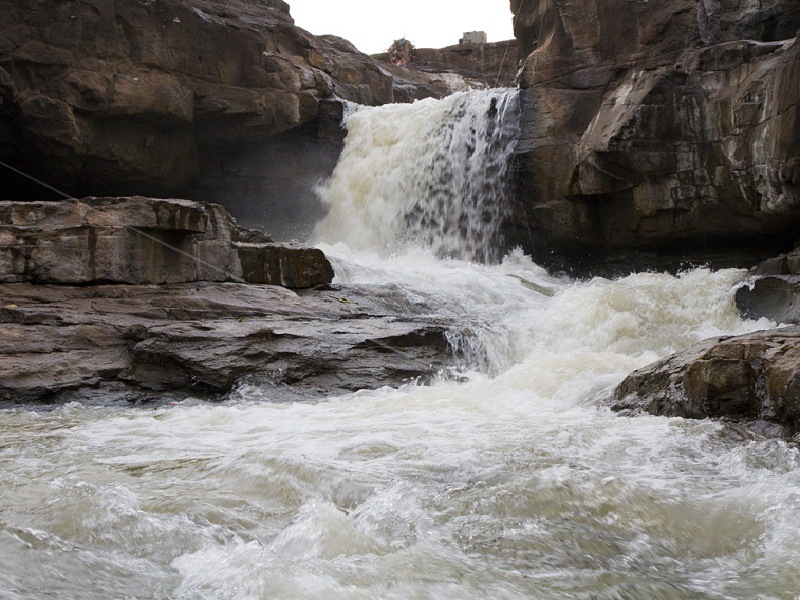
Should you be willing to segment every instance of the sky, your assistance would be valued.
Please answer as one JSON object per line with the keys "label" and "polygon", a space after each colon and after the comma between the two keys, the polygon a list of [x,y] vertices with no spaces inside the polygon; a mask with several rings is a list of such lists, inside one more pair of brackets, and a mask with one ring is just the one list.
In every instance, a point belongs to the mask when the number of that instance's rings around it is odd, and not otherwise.
{"label": "sky", "polygon": [[351,41],[362,52],[373,54],[386,51],[394,39],[406,37],[418,48],[438,48],[457,44],[465,31],[485,31],[490,42],[513,39],[512,18],[508,0],[287,0],[296,25],[316,35],[333,34]]}

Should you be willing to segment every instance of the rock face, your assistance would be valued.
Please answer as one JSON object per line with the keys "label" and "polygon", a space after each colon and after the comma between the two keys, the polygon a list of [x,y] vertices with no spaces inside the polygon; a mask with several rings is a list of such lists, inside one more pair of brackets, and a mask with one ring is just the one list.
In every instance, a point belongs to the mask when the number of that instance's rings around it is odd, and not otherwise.
{"label": "rock face", "polygon": [[778,323],[793,324],[800,324],[800,249],[793,252],[766,261],[754,268],[752,278],[737,290],[736,297],[737,305],[744,317],[756,319],[765,317]]}
{"label": "rock face", "polygon": [[800,47],[796,37],[800,22],[800,8],[795,0],[756,3],[746,0],[723,5],[723,44],[694,50],[696,32],[694,0],[673,0],[655,4],[637,0],[511,0],[512,9],[517,12],[516,33],[526,55],[520,82],[525,91],[525,112],[519,154],[523,176],[523,195],[530,207],[530,226],[535,232],[531,249],[539,259],[555,263],[606,261],[618,254],[629,259],[644,250],[655,253],[642,267],[657,265],[658,255],[672,263],[685,259],[703,261],[720,249],[754,249],[749,260],[786,250],[794,240],[800,219]]}
{"label": "rock face", "polygon": [[616,411],[646,412],[651,414],[692,418],[721,418],[736,422],[764,422],[776,426],[780,435],[791,436],[800,431],[800,326],[733,337],[708,340],[632,373],[615,390],[611,408]]}
{"label": "rock face", "polygon": [[0,283],[30,282],[34,283],[79,284],[117,283],[138,284],[182,283],[196,281],[247,281],[293,288],[305,288],[331,283],[334,271],[321,251],[250,240],[246,232],[239,231],[232,217],[221,206],[185,200],[157,200],[140,197],[127,198],[92,198],[54,202],[0,202]]}
{"label": "rock face", "polygon": [[[419,73],[398,82],[389,70],[342,39],[331,36],[315,37],[294,25],[287,4],[281,0],[157,0],[118,2],[113,0],[9,1],[0,3],[0,160],[74,196],[139,194],[158,197],[211,198],[237,209],[258,202],[271,209],[243,208],[246,223],[284,227],[283,214],[318,210],[310,188],[333,168],[340,147],[320,141],[317,125],[320,99],[335,98],[371,105],[403,100],[452,92],[447,80]],[[39,185],[0,166],[1,200],[40,200],[46,191]]]}
{"label": "rock face", "polygon": [[397,385],[416,378],[431,376],[453,360],[445,337],[450,324],[432,322],[409,304],[407,313],[398,309],[403,303],[388,290],[364,290],[357,287],[299,294],[277,286],[201,282],[192,284],[64,286],[20,284],[0,284],[0,402],[12,403],[78,400],[86,402],[145,401],[158,392],[159,402],[190,396],[215,399],[243,381],[273,384],[267,399],[280,400],[310,398],[387,385]]}

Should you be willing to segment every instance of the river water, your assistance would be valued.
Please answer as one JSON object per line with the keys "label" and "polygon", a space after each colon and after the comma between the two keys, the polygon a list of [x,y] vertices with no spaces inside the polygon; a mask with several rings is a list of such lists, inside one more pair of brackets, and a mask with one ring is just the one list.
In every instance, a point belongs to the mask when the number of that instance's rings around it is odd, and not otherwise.
{"label": "river water", "polygon": [[[9,408],[0,412],[0,598],[141,599],[580,599],[793,598],[800,595],[800,455],[784,442],[753,439],[717,423],[655,417],[617,417],[604,406],[612,388],[631,370],[707,337],[772,326],[739,319],[731,294],[744,272],[697,269],[679,275],[637,274],[615,280],[574,281],[550,276],[518,251],[494,261],[471,240],[438,242],[432,232],[447,220],[405,218],[416,209],[393,212],[391,182],[379,183],[385,198],[370,208],[394,229],[355,236],[347,202],[358,204],[340,179],[354,177],[351,169],[374,169],[374,178],[397,175],[366,152],[363,160],[350,163],[346,154],[330,184],[321,190],[339,224],[323,223],[317,231],[319,245],[333,258],[339,283],[393,284],[408,299],[469,326],[470,338],[453,338],[465,364],[430,385],[368,391],[306,403],[271,403],[269,387],[242,386],[221,404],[195,401],[149,410],[67,405],[48,412]],[[376,136],[380,109],[364,109],[352,115],[347,127]],[[483,193],[475,193],[454,218],[483,205]],[[408,117],[399,113],[398,126],[408,128]],[[371,144],[355,134],[347,143]]]}

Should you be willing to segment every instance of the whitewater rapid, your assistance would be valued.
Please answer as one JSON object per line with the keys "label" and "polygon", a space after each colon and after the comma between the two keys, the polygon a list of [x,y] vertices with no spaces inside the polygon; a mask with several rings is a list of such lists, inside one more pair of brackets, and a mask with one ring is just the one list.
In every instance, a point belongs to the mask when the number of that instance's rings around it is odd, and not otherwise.
{"label": "whitewater rapid", "polygon": [[[69,404],[48,412],[17,408],[0,410],[0,600],[51,598],[220,600],[395,599],[785,599],[800,596],[800,457],[796,448],[781,441],[754,439],[721,423],[649,416],[619,417],[605,407],[611,390],[632,370],[710,336],[741,333],[775,324],[741,320],[732,297],[744,271],[695,269],[677,275],[642,273],[620,278],[577,281],[550,275],[517,250],[491,262],[448,257],[465,249],[456,235],[443,247],[425,242],[408,244],[408,222],[400,210],[373,242],[347,235],[349,218],[319,226],[319,244],[334,264],[337,284],[390,285],[407,301],[460,324],[451,341],[464,362],[431,384],[367,390],[312,402],[274,402],[270,385],[242,385],[221,403],[191,400],[150,410]],[[352,195],[332,200],[332,220],[348,213]],[[350,178],[359,167],[352,163],[337,176]]]}
{"label": "whitewater rapid", "polygon": [[325,247],[336,265],[337,281],[397,285],[407,297],[468,322],[484,347],[484,367],[430,385],[366,391],[313,403],[271,403],[269,387],[243,386],[220,405],[194,401],[150,411],[69,405],[52,411],[3,410],[0,426],[0,598],[314,598],[787,598],[797,591],[800,550],[800,459],[795,448],[778,441],[749,440],[717,423],[651,417],[617,418],[602,402],[628,371],[710,335],[741,332],[769,324],[740,321],[730,293],[743,272],[695,270],[680,275],[640,274],[616,280],[571,281],[551,277],[518,252],[496,266],[441,259],[421,250],[388,258],[339,246]]}

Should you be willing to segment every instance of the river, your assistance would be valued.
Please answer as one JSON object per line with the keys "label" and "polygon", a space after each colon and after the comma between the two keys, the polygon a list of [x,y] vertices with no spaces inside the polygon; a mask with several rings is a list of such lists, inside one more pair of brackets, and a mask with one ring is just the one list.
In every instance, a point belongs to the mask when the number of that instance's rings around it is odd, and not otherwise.
{"label": "river", "polygon": [[[333,260],[338,283],[392,284],[409,300],[468,325],[469,337],[452,337],[462,364],[426,387],[416,383],[309,402],[271,402],[271,388],[244,384],[219,404],[192,400],[151,410],[66,404],[53,410],[3,409],[0,421],[0,598],[5,599],[433,599],[653,599],[794,598],[800,595],[800,457],[795,447],[780,441],[755,439],[719,423],[647,416],[619,417],[604,406],[612,389],[630,371],[709,336],[750,331],[774,324],[740,320],[731,295],[743,271],[695,269],[677,275],[642,273],[616,279],[577,281],[550,275],[519,251],[492,257],[493,224],[452,228],[467,212],[485,223],[488,206],[503,196],[496,186],[444,191],[436,178],[437,207],[424,219],[412,203],[397,211],[393,194],[420,188],[418,179],[403,177],[400,164],[429,150],[382,158],[374,144],[388,138],[379,128],[398,110],[398,127],[408,131],[411,111],[422,111],[420,130],[430,131],[430,112],[494,100],[499,115],[514,99],[485,93],[478,98],[419,103],[407,108],[363,109],[352,114],[347,125],[374,140],[352,135],[334,178],[319,191],[331,205],[330,219],[317,227],[317,242]],[[353,194],[358,169],[373,172],[364,194]],[[488,134],[474,123],[466,127],[468,137],[496,140],[500,127]],[[452,215],[441,212],[453,197],[470,199]],[[355,225],[369,196],[370,228]],[[479,143],[456,163],[481,153]]]}

